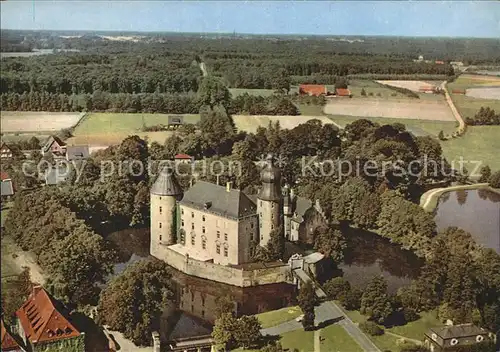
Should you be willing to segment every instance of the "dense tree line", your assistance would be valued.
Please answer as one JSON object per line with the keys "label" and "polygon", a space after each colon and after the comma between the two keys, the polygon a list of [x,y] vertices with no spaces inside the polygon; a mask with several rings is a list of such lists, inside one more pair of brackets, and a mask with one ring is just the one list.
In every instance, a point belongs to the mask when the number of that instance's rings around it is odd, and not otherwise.
{"label": "dense tree line", "polygon": [[494,110],[489,107],[481,107],[474,117],[467,117],[465,121],[467,125],[473,125],[471,126],[478,125],[500,125],[500,114],[496,114],[495,110]]}
{"label": "dense tree line", "polygon": [[[155,113],[186,114],[197,114],[204,102],[195,94],[144,93],[138,94],[119,93],[113,94],[96,90],[93,94],[68,95],[33,92],[19,94],[15,93],[1,94],[1,110],[6,111],[58,111],[71,112],[92,111],[96,112]],[[298,115],[299,111],[288,96],[282,95],[275,95],[264,97],[245,94],[229,100],[228,110],[232,114],[265,115]]]}

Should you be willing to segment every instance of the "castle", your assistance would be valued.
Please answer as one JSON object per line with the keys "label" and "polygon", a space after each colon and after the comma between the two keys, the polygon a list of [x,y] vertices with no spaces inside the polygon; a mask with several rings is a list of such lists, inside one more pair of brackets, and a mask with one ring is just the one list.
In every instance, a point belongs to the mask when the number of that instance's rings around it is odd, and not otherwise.
{"label": "castle", "polygon": [[[176,252],[176,259],[181,255],[187,259],[229,267],[236,267],[251,262],[252,247],[256,244],[264,247],[268,242],[272,232],[282,226],[286,240],[308,242],[308,237],[318,224],[318,210],[309,200],[295,196],[289,187],[281,187],[281,170],[274,164],[272,155],[267,157],[266,164],[260,173],[261,187],[257,195],[248,195],[240,190],[232,188],[231,183],[224,186],[202,181],[195,182],[184,194],[171,169],[163,169],[151,189],[151,254],[170,263],[165,251],[167,246],[169,253]],[[172,266],[179,268],[180,264]]]}

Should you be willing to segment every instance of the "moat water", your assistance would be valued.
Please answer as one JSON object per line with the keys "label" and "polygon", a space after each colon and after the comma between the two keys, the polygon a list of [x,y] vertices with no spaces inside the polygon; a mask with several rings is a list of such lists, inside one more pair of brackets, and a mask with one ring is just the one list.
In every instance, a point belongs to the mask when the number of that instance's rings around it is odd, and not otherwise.
{"label": "moat water", "polygon": [[[349,248],[345,253],[344,261],[336,269],[334,265],[321,280],[341,275],[347,279],[353,285],[362,288],[376,275],[383,275],[388,283],[388,289],[392,294],[399,288],[409,284],[412,279],[418,276],[422,261],[409,251],[403,250],[397,245],[392,244],[387,240],[367,231],[356,229],[349,229],[346,233]],[[247,288],[241,288],[198,278],[186,275],[172,268],[173,278],[177,285],[176,297],[179,308],[200,319],[211,321],[214,315],[215,299],[220,296],[229,296],[234,300],[236,311],[241,314],[254,314],[287,306],[293,304],[296,294],[296,290],[292,285],[284,283]],[[115,245],[119,253],[120,262],[116,264],[114,276],[118,275],[130,265],[135,262],[149,256],[149,228],[129,229],[111,233],[105,237]]]}
{"label": "moat water", "polygon": [[500,253],[500,195],[491,191],[484,189],[476,190],[461,190],[444,193],[439,199],[438,206],[436,210],[435,220],[439,231],[451,226],[455,226],[463,229],[471,234],[475,241],[485,247],[494,249],[498,253]]}

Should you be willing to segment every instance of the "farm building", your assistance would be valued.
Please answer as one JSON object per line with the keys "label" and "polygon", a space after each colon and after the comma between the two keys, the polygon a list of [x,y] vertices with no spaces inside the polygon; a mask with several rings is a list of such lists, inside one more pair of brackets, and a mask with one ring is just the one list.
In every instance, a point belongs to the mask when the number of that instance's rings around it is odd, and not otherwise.
{"label": "farm building", "polygon": [[461,89],[453,89],[452,92],[452,94],[460,94],[465,95],[466,93],[466,91]]}
{"label": "farm building", "polygon": [[426,93],[435,93],[436,91],[436,87],[434,86],[423,86],[419,87],[419,92]]}
{"label": "farm building", "polygon": [[349,89],[343,88],[336,88],[335,92],[337,97],[351,97],[352,95]]}
{"label": "farm building", "polygon": [[50,136],[46,142],[43,146],[41,151],[42,155],[44,155],[49,152],[50,152],[55,155],[59,155],[62,156],[65,154],[66,150],[66,145],[59,137],[55,136]]}
{"label": "farm building", "polygon": [[327,92],[327,87],[324,85],[303,84],[302,84],[299,87],[299,94],[302,95],[318,96],[323,95],[327,95],[328,91]]}
{"label": "farm building", "polygon": [[4,159],[12,158],[13,154],[11,149],[6,143],[2,143],[0,154],[0,156],[3,160]]}
{"label": "farm building", "polygon": [[440,65],[444,64],[444,61],[440,60],[436,60],[435,63],[436,64],[442,64]]}

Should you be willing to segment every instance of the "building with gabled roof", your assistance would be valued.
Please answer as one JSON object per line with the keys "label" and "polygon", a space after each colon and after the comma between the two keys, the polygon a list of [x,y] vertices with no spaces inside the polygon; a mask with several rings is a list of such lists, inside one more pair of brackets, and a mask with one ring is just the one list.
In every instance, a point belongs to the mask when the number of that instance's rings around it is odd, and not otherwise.
{"label": "building with gabled roof", "polygon": [[42,146],[41,153],[43,155],[50,152],[54,154],[55,155],[59,155],[63,156],[65,154],[66,150],[66,144],[58,137],[54,135],[52,135],[47,139],[46,143]]}
{"label": "building with gabled roof", "polygon": [[26,345],[37,346],[45,346],[59,343],[64,340],[66,347],[73,342],[84,350],[84,346],[83,341],[80,342],[75,340],[83,336],[71,322],[68,317],[65,307],[40,286],[35,286],[32,292],[25,303],[15,312],[18,320],[18,327],[19,335],[23,338]]}
{"label": "building with gabled roof", "polygon": [[3,159],[9,159],[13,157],[13,153],[11,149],[6,143],[2,143],[1,147],[0,148],[0,158]]}
{"label": "building with gabled roof", "polygon": [[71,161],[84,160],[89,158],[89,147],[86,145],[82,145],[78,146],[67,146],[66,149],[66,159],[67,161]]}
{"label": "building with gabled roof", "polygon": [[3,319],[1,319],[1,351],[27,351],[21,345],[22,343],[9,332],[6,327],[4,323]]}
{"label": "building with gabled roof", "polygon": [[485,342],[490,340],[490,332],[473,324],[461,324],[459,325],[454,325],[432,328],[425,334],[424,345],[429,348],[431,352],[453,351],[459,348]]}
{"label": "building with gabled roof", "polygon": [[349,89],[345,88],[336,88],[335,91],[335,95],[338,97],[351,97],[352,95]]}
{"label": "building with gabled roof", "polygon": [[299,94],[302,95],[318,96],[323,95],[327,95],[328,91],[327,92],[327,88],[325,85],[307,84],[301,84],[299,87]]}

